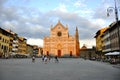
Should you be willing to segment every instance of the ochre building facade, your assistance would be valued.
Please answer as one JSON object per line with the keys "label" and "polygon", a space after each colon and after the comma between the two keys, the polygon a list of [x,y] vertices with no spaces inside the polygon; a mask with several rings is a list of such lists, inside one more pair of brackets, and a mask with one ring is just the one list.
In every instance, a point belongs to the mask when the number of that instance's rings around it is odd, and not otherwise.
{"label": "ochre building facade", "polygon": [[76,30],[74,36],[70,35],[69,36],[68,28],[67,24],[65,27],[59,20],[58,23],[53,27],[52,25],[50,31],[50,36],[46,37],[44,37],[43,52],[44,55],[59,56],[57,57],[68,56],[73,56],[78,57],[80,53],[79,52],[79,40],[78,29],[76,26]]}

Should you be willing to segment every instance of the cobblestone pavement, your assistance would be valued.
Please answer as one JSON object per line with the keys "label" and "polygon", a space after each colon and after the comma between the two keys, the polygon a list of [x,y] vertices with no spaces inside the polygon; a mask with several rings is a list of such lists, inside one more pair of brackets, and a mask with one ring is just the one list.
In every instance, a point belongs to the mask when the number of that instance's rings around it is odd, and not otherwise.
{"label": "cobblestone pavement", "polygon": [[59,63],[55,63],[53,58],[50,62],[46,63],[42,62],[41,58],[37,58],[34,64],[31,60],[32,59],[0,59],[0,80],[119,80],[120,78],[120,68],[116,66],[120,66],[118,65],[112,65],[108,63],[99,62],[95,61],[92,61],[80,59],[76,58],[78,59],[73,58],[75,59],[70,58],[64,59],[59,59]]}

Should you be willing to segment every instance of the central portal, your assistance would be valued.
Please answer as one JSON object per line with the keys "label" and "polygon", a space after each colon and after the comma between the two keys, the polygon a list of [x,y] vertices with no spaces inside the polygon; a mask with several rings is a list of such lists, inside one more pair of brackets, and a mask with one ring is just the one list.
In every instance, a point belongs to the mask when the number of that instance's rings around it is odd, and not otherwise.
{"label": "central portal", "polygon": [[61,57],[61,50],[58,50],[58,57]]}

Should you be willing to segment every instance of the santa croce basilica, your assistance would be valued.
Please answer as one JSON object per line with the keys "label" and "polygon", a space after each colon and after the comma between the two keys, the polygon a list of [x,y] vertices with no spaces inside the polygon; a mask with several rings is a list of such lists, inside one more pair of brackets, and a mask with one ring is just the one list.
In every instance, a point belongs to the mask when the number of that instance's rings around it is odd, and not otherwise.
{"label": "santa croce basilica", "polygon": [[80,52],[79,54],[79,45],[80,47],[79,42],[78,28],[76,27],[75,33],[72,37],[72,35],[69,35],[68,28],[67,24],[65,27],[59,20],[58,22],[55,26],[51,26],[50,31],[50,36],[45,36],[43,40],[44,40],[43,49],[43,54],[46,55],[56,56],[60,57],[68,55],[66,56],[75,56],[75,57],[79,56]]}

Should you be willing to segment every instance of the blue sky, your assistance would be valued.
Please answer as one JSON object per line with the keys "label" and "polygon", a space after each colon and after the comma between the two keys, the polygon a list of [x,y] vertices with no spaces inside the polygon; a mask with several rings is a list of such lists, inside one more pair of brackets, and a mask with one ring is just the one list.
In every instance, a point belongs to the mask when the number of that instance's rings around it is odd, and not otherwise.
{"label": "blue sky", "polygon": [[[95,45],[95,41],[94,37],[96,32],[100,29],[104,27],[106,27],[110,24],[115,21],[114,12],[110,14],[110,17],[105,16],[107,15],[106,11],[108,7],[114,7],[114,0],[0,0],[0,27],[4,28],[5,29],[10,29],[15,32],[18,33],[19,36],[24,36],[29,41],[26,43],[32,44],[36,44],[40,46],[43,46],[43,40],[44,36],[49,36],[50,30],[50,26],[53,25],[57,24],[58,20],[60,20],[63,25],[64,25],[68,24],[69,32],[72,35],[74,35],[76,26],[78,27],[80,40],[80,45],[86,44],[88,46],[86,47],[91,47]],[[117,1],[117,5],[120,6],[120,0],[115,0]],[[120,12],[118,13],[119,15],[120,13]]]}

